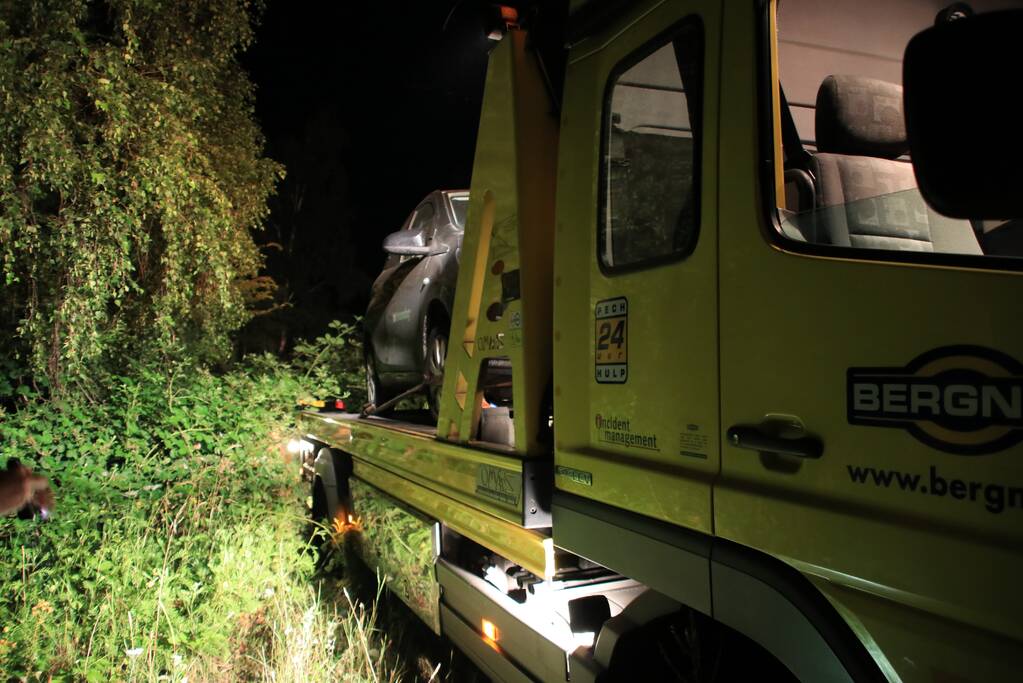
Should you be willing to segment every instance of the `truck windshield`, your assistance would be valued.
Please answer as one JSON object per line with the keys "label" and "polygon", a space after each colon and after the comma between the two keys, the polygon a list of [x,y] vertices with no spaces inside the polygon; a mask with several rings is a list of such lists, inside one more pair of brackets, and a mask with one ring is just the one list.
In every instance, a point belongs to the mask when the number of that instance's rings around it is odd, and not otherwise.
{"label": "truck windshield", "polygon": [[469,199],[469,195],[458,195],[456,196],[450,196],[451,205],[456,225],[460,229],[464,229],[468,207]]}

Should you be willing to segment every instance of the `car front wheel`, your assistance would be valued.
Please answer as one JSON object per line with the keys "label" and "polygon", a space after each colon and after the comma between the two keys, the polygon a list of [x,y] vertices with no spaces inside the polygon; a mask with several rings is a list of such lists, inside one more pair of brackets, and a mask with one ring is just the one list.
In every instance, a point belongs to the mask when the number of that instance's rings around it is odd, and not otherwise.
{"label": "car front wheel", "polygon": [[425,367],[425,375],[428,382],[427,395],[430,412],[434,420],[438,418],[443,383],[444,367],[446,357],[448,341],[447,330],[438,325],[432,325],[427,336]]}
{"label": "car front wheel", "polygon": [[372,348],[367,343],[365,357],[366,393],[367,405],[375,408],[385,400],[382,395],[378,376],[376,372]]}

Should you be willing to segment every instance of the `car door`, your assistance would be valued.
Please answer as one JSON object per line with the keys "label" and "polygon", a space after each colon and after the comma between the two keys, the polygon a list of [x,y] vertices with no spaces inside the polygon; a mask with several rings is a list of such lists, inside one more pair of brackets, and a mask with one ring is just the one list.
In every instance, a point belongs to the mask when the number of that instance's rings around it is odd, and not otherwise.
{"label": "car door", "polygon": [[711,530],[710,483],[718,468],[716,245],[716,120],[719,5],[715,2],[675,0],[632,7],[615,25],[575,46],[570,59],[561,142],[556,267],[555,385],[556,487],[562,491],[698,530]]}
{"label": "car door", "polygon": [[[423,279],[417,273],[426,257],[402,255],[398,257],[385,285],[389,291],[379,325],[373,342],[381,363],[378,372],[389,375],[392,381],[418,382],[423,351],[422,330],[422,299]],[[433,220],[436,213],[432,197],[419,205],[405,227],[408,231],[422,233],[425,244],[434,232]]]}

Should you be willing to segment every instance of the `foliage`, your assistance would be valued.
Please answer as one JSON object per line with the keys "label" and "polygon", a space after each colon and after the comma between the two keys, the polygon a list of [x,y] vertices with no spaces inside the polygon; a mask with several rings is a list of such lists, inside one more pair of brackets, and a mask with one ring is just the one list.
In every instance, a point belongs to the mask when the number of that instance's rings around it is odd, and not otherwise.
{"label": "foliage", "polygon": [[351,410],[358,410],[365,402],[365,379],[361,346],[356,323],[336,321],[329,323],[327,332],[311,342],[299,341],[294,348],[291,362],[294,368],[302,374],[303,380],[320,389],[320,396],[333,396],[347,399]]}
{"label": "foliage", "polygon": [[398,680],[401,671],[388,661],[390,639],[380,633],[377,623],[380,593],[368,604],[353,599],[346,588],[341,588],[342,599],[319,597],[307,604],[291,599],[274,601],[272,605],[276,618],[272,627],[266,629],[266,645],[260,653],[260,678],[274,682],[303,683],[310,681],[392,682]]}
{"label": "foliage", "polygon": [[[233,372],[218,377],[198,366],[180,363],[165,367],[140,360],[112,378],[105,403],[85,404],[41,400],[22,386],[29,402],[13,414],[0,413],[0,468],[13,456],[51,477],[58,503],[50,522],[0,518],[0,668],[5,680],[119,680],[220,681],[393,680],[399,671],[386,659],[387,641],[374,624],[375,614],[333,586],[315,582],[315,555],[304,535],[306,490],[282,446],[293,431],[293,401],[320,394],[323,388],[308,382],[318,376],[312,359],[298,370],[267,356],[247,359]],[[326,358],[336,339],[308,345],[313,358]],[[342,352],[354,356],[357,347],[342,346]]]}
{"label": "foliage", "polygon": [[98,370],[153,348],[168,356],[218,360],[230,353],[229,334],[247,320],[245,291],[263,292],[255,278],[261,259],[250,232],[264,219],[267,198],[282,170],[260,155],[263,141],[252,114],[253,86],[238,64],[237,54],[253,41],[248,0],[26,0],[0,3],[0,253],[0,336],[16,341],[18,352],[37,379],[46,378],[54,388],[96,388]]}

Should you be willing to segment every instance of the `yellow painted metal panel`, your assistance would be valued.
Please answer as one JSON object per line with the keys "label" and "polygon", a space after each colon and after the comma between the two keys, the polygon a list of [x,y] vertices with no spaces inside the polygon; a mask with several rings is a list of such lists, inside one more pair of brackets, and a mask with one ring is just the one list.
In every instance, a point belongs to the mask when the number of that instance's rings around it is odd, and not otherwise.
{"label": "yellow painted metal panel", "polygon": [[354,475],[440,522],[454,531],[481,544],[538,576],[548,579],[553,577],[555,571],[553,544],[550,538],[484,513],[456,500],[449,498],[371,464],[357,457],[354,460]]}
{"label": "yellow painted metal panel", "polygon": [[[1023,643],[1006,635],[1011,629],[999,634],[969,626],[956,618],[949,619],[941,615],[940,602],[925,600],[938,609],[907,609],[907,605],[920,601],[921,596],[893,595],[881,596],[877,592],[851,587],[847,581],[834,581],[815,579],[815,583],[840,611],[878,660],[885,672],[891,672],[905,683],[916,681],[1010,681],[1019,679],[1019,664],[1023,659]],[[970,671],[969,677],[961,676],[961,671]],[[803,567],[806,572],[814,569]]]}
{"label": "yellow painted metal panel", "polygon": [[[777,0],[770,0],[769,15],[769,29],[771,69],[771,115],[773,119],[773,149],[774,159],[783,159],[782,147],[781,106],[777,38]],[[774,176],[775,194],[779,208],[785,208],[785,185],[783,164],[779,163],[774,165]]]}
{"label": "yellow painted metal panel", "polygon": [[818,580],[829,595],[846,606],[865,641],[882,651],[903,681],[964,680],[1006,680],[1017,677],[1023,658],[1023,596],[1017,585],[1023,570],[1023,527],[1010,493],[1023,489],[1023,447],[1016,445],[988,455],[959,455],[933,448],[903,429],[850,424],[847,379],[850,368],[902,368],[925,352],[947,346],[981,346],[1023,361],[1023,325],[1017,313],[1023,289],[1021,274],[796,255],[773,246],[763,236],[774,229],[760,198],[756,44],[753,5],[737,1],[726,4],[722,74],[720,162],[724,195],[720,204],[722,426],[760,423],[767,414],[794,415],[823,442],[823,456],[816,460],[766,456],[726,444],[723,448],[721,477],[714,492],[716,534],[782,558]]}
{"label": "yellow painted metal panel", "polygon": [[[522,460],[514,456],[499,455],[443,442],[412,427],[402,428],[401,423],[361,419],[354,415],[304,412],[297,415],[300,429],[310,437],[350,454],[353,458],[356,476],[379,489],[540,576],[550,579],[554,571],[554,548],[549,536],[522,528]],[[505,483],[517,482],[518,505],[501,502],[500,497],[508,493]]]}
{"label": "yellow painted metal panel", "polygon": [[558,140],[557,121],[534,56],[526,48],[526,32],[510,28],[489,59],[470,193],[470,200],[452,316],[452,340],[446,361],[446,375],[459,380],[444,383],[437,431],[443,438],[462,443],[476,439],[483,391],[479,384],[482,363],[489,358],[509,358],[512,368],[515,450],[526,456],[549,455],[549,447],[537,441],[543,397],[551,376],[552,276],[555,170]]}
{"label": "yellow painted metal panel", "polygon": [[[554,361],[556,416],[556,488],[703,532],[712,532],[711,483],[719,468],[719,435],[717,353],[717,140],[720,9],[718,2],[699,0],[636,3],[614,24],[583,42],[570,56],[564,100],[556,232]],[[694,252],[685,259],[625,273],[605,274],[598,265],[597,230],[600,206],[601,124],[609,78],[616,65],[692,14],[702,21],[705,45],[699,239]],[[598,356],[600,324],[622,313],[601,308],[601,301],[627,301],[627,343],[614,350],[627,356],[627,380],[622,384],[598,383],[595,376],[599,362],[613,363],[618,357]]]}
{"label": "yellow painted metal panel", "polygon": [[357,479],[351,479],[352,517],[345,531],[345,540],[369,566],[378,570],[389,589],[396,595],[428,626],[439,636],[440,632],[439,602],[440,588],[435,571],[434,540],[436,522],[412,511],[378,489]]}
{"label": "yellow painted metal panel", "polygon": [[522,460],[512,455],[500,455],[440,441],[421,431],[403,428],[396,421],[365,420],[353,415],[301,413],[299,417],[300,428],[315,438],[416,483],[488,514],[516,524],[522,522]]}

